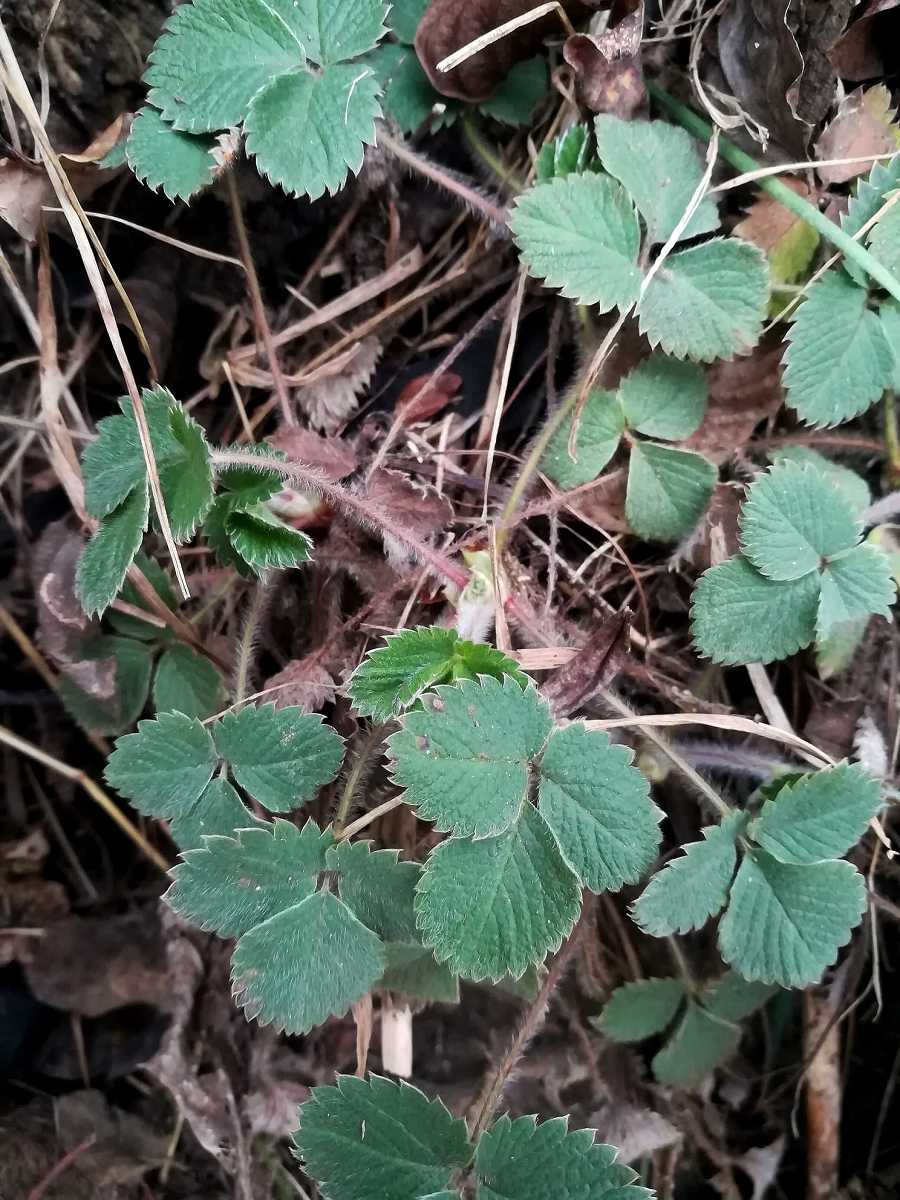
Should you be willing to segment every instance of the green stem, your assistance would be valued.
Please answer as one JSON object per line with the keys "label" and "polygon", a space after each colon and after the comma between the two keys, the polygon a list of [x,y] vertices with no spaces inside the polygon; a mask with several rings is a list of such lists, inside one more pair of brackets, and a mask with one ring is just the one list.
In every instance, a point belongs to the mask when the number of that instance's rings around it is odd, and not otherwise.
{"label": "green stem", "polygon": [[696,989],[696,983],[683,952],[676,938],[668,935],[667,941],[681,979],[689,993],[694,993]]}
{"label": "green stem", "polygon": [[248,611],[240,646],[239,657],[236,675],[234,712],[239,713],[243,707],[244,699],[246,694],[253,640],[261,610],[264,592],[264,587],[261,583],[257,588]]}
{"label": "green stem", "polygon": [[[854,261],[874,280],[900,301],[900,282],[863,246],[811,204],[798,195],[777,177],[760,177],[756,182],[761,189],[810,226],[845,255]],[[708,142],[712,135],[712,129],[703,119],[656,84],[648,81],[647,89],[656,102],[688,132],[699,140]],[[760,164],[724,137],[719,136],[718,155],[742,174],[760,171]]]}
{"label": "green stem", "polygon": [[519,195],[523,189],[516,179],[511,168],[506,167],[483,138],[475,127],[469,115],[465,114],[462,120],[464,135],[472,150],[498,178],[500,182]]}
{"label": "green stem", "polygon": [[888,469],[891,487],[895,487],[900,476],[900,439],[898,435],[897,418],[894,391],[889,389],[884,393],[885,442],[888,458]]}

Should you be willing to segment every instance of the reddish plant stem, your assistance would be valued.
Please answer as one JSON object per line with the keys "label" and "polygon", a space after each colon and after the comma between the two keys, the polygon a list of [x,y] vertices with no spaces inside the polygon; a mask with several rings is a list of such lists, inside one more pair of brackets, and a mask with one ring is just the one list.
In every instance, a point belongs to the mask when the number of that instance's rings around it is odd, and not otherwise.
{"label": "reddish plant stem", "polygon": [[59,1160],[45,1178],[40,1182],[29,1192],[27,1200],[38,1200],[46,1191],[49,1186],[75,1161],[97,1141],[96,1134],[91,1134]]}
{"label": "reddish plant stem", "polygon": [[214,464],[244,466],[258,471],[262,469],[276,471],[304,489],[320,493],[338,509],[352,513],[361,523],[378,528],[414,551],[419,559],[462,591],[470,581],[469,573],[412,532],[408,527],[397,521],[387,509],[328,480],[314,470],[294,460],[270,458],[262,459],[259,456],[235,451],[214,451],[212,456]]}
{"label": "reddish plant stem", "polygon": [[492,1081],[484,1094],[471,1128],[471,1140],[475,1144],[488,1127],[494,1113],[501,1102],[506,1085],[518,1059],[539,1027],[544,1015],[551,994],[558,983],[572,955],[592,905],[590,896],[583,904],[580,915],[568,937],[558,953]]}

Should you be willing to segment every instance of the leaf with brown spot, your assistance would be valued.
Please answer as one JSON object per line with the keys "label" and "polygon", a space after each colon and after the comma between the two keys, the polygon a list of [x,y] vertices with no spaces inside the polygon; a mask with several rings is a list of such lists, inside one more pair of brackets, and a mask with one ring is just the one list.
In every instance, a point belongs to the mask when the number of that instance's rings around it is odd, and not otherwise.
{"label": "leaf with brown spot", "polygon": [[574,70],[586,105],[595,113],[608,113],[631,120],[646,107],[647,95],[644,84],[641,45],[644,21],[644,0],[615,0],[606,29],[601,34],[576,34],[567,39],[563,47],[564,58]]}
{"label": "leaf with brown spot", "polygon": [[[552,14],[523,26],[477,53],[451,71],[437,72],[437,63],[487,33],[537,7],[536,0],[432,0],[416,30],[415,48],[420,61],[433,87],[442,95],[476,103],[487,100],[516,63],[536,55],[546,37],[561,34],[562,25],[558,14]],[[590,11],[609,7],[610,0],[561,0],[562,5],[573,24],[583,20]]]}

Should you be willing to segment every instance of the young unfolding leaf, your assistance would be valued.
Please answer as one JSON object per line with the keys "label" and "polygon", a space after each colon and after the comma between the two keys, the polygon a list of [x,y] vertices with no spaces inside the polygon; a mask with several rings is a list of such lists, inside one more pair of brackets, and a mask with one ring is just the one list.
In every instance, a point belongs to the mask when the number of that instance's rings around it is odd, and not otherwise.
{"label": "young unfolding leaf", "polygon": [[870,820],[877,815],[882,805],[880,785],[858,765],[843,763],[832,769],[803,776],[798,782],[781,787],[774,799],[767,800],[760,815],[751,825],[750,834],[760,846],[783,863],[810,864],[841,857],[862,837]]}
{"label": "young unfolding leaf", "polygon": [[[682,128],[660,121],[627,121],[612,115],[602,114],[594,118],[599,157],[605,170],[621,182],[633,199],[646,224],[648,241],[652,243],[665,243],[682,218],[702,177],[703,172],[695,141]],[[706,195],[692,216],[679,241],[717,230],[720,223],[714,199]]]}
{"label": "young unfolding leaf", "polygon": [[178,131],[163,119],[157,109],[146,105],[136,116],[126,143],[125,152],[128,164],[140,180],[153,190],[161,189],[170,200],[188,200],[211,183],[216,164],[213,152],[217,141],[210,135],[195,135]]}
{"label": "young unfolding leaf", "polygon": [[594,1142],[594,1131],[589,1129],[568,1131],[567,1118],[557,1118],[538,1124],[534,1117],[521,1117],[513,1121],[503,1115],[480,1140],[475,1156],[475,1171],[480,1181],[478,1200],[545,1200],[551,1196],[556,1200],[649,1200],[650,1191],[633,1183],[637,1176],[631,1168],[616,1162],[616,1148]]}
{"label": "young unfolding leaf", "polygon": [[626,517],[633,531],[642,538],[673,541],[685,535],[696,525],[711,499],[718,474],[716,467],[700,454],[654,443],[634,440],[631,449],[626,497]]}
{"label": "young unfolding leaf", "polygon": [[548,182],[555,177],[564,177],[573,173],[580,174],[590,167],[590,139],[588,127],[580,124],[572,126],[565,134],[558,135],[553,141],[544,144],[535,162],[535,171],[538,182]]}
{"label": "young unfolding leaf", "polygon": [[272,703],[257,708],[246,707],[237,712],[228,712],[214,727],[215,742],[219,752],[230,764],[235,780],[258,800],[273,812],[285,812],[311,799],[318,789],[333,779],[343,758],[343,741],[332,728],[323,724],[320,714],[307,714],[295,706],[276,710]]}
{"label": "young unfolding leaf", "polygon": [[595,892],[618,888],[639,878],[655,856],[660,837],[658,827],[662,814],[650,800],[647,779],[632,764],[633,754],[629,748],[611,744],[607,735],[600,731],[587,731],[582,723],[573,723],[553,733],[539,763],[540,779],[538,789],[540,811],[556,838],[565,859],[583,885]]}
{"label": "young unfolding leaf", "polygon": [[805,422],[816,427],[836,425],[866,411],[891,384],[894,366],[893,352],[877,314],[868,308],[867,292],[839,272],[830,271],[810,288],[806,298],[799,308],[789,331],[783,379],[788,402]]}
{"label": "young unfolding leaf", "polygon": [[735,870],[737,857],[735,840],[746,828],[749,819],[746,814],[738,812],[723,820],[721,824],[707,827],[702,831],[704,840],[685,845],[683,857],[671,860],[653,878],[632,907],[632,916],[645,932],[658,937],[687,932],[702,926],[725,905]]}
{"label": "young unfolding leaf", "polygon": [[224,702],[225,692],[221,676],[209,660],[202,657],[183,645],[176,644],[163,653],[159,661],[153,683],[153,700],[158,712],[177,711],[204,720],[219,710]]}
{"label": "young unfolding leaf", "polygon": [[136,733],[119,738],[103,772],[108,783],[122,793],[147,815],[168,818],[178,817],[198,801],[212,778],[218,759],[215,746],[209,733],[201,723],[178,713],[162,713],[156,720],[140,722]]}
{"label": "young unfolding leaf", "polygon": [[354,672],[348,686],[353,703],[361,715],[384,721],[410,707],[425,690],[437,684],[487,675],[499,680],[508,675],[525,688],[528,680],[515,661],[488,645],[464,640],[453,630],[434,626],[404,631],[389,638],[386,645],[371,652]]}
{"label": "young unfolding leaf", "polygon": [[301,1110],[299,1130],[294,1134],[297,1155],[302,1159],[309,1175],[320,1183],[329,1200],[418,1200],[447,1186],[454,1171],[467,1165],[473,1156],[464,1120],[454,1120],[440,1100],[429,1101],[417,1088],[373,1075],[369,1080],[338,1075],[336,1087],[317,1087]]}
{"label": "young unfolding leaf", "polygon": [[595,1021],[596,1027],[615,1041],[636,1042],[664,1032],[671,1024],[685,1000],[686,990],[683,981],[675,978],[653,978],[625,984],[614,991],[605,1005],[602,1015]]}
{"label": "young unfolding leaf", "polygon": [[811,464],[805,465],[790,461],[783,461],[759,476],[749,490],[740,517],[741,541],[744,552],[756,568],[769,578],[780,580],[795,580],[818,568],[822,559],[838,554],[856,545],[861,535],[861,525],[829,477]]}
{"label": "young unfolding leaf", "polygon": [[403,729],[388,740],[395,782],[406,789],[406,801],[417,806],[422,819],[435,821],[439,830],[481,838],[510,829],[518,820],[529,789],[529,762],[540,752],[553,726],[548,706],[532,686],[524,690],[513,678],[499,681],[486,676],[478,681],[460,680],[457,686],[442,686],[425,698],[423,709],[406,714]]}
{"label": "young unfolding leaf", "polygon": [[734,238],[715,240],[671,254],[647,285],[639,304],[640,328],[652,345],[675,357],[710,362],[718,358],[727,359],[756,344],[764,322],[768,295],[768,274],[765,257],[757,247]]}
{"label": "young unfolding leaf", "polygon": [[790,987],[801,987],[818,980],[850,937],[866,906],[865,885],[862,876],[848,862],[823,862],[805,866],[782,863],[761,849],[745,856],[734,882],[728,908],[719,928],[719,945],[723,958],[747,979],[774,982]]}
{"label": "young unfolding leaf", "polygon": [[447,962],[455,973],[473,979],[517,977],[560,945],[564,936],[571,930],[579,911],[580,891],[576,878],[567,867],[544,819],[530,804],[525,804],[516,824],[500,835],[473,840],[454,836],[433,850],[419,883],[416,906],[418,923],[426,943],[434,948],[438,961]]}
{"label": "young unfolding leaf", "polygon": [[229,507],[225,514],[224,524],[227,537],[233,549],[242,561],[256,573],[261,574],[267,570],[290,568],[309,560],[312,543],[308,536],[286,524],[263,504],[259,503],[247,508]]}
{"label": "young unfolding leaf", "polygon": [[528,272],[582,304],[595,304],[604,312],[614,307],[627,308],[638,299],[641,275],[637,262],[641,233],[632,204],[624,190],[607,175],[571,174],[537,186],[517,199],[511,218],[511,226]]}

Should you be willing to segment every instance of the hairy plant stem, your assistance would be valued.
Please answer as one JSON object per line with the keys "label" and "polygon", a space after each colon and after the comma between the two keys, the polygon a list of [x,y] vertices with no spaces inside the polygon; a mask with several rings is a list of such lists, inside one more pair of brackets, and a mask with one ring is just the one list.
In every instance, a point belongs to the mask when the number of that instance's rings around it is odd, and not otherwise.
{"label": "hairy plant stem", "polygon": [[212,463],[222,466],[245,466],[257,471],[264,469],[276,472],[303,488],[321,494],[338,509],[351,513],[365,525],[376,527],[392,536],[410,549],[441,576],[463,591],[470,581],[470,573],[420,538],[405,526],[396,520],[387,509],[330,481],[317,471],[294,460],[271,458],[262,459],[258,455],[227,450],[211,450]]}
{"label": "hairy plant stem", "polygon": [[241,259],[247,278],[256,325],[264,343],[270,371],[284,422],[289,426],[297,426],[297,420],[290,403],[288,391],[266,315],[259,284],[244,223],[239,195],[233,171],[228,170],[226,176],[231,211]]}
{"label": "hairy plant stem", "polygon": [[377,724],[372,727],[350,771],[345,784],[333,828],[334,837],[337,841],[343,833],[351,808],[355,792],[371,756],[381,742],[385,724]]}
{"label": "hairy plant stem", "polygon": [[242,710],[246,695],[253,641],[262,608],[265,588],[261,582],[257,587],[249,606],[241,639],[235,681],[235,691],[233,709],[236,715]]}
{"label": "hairy plant stem", "polygon": [[501,1101],[508,1079],[531,1037],[535,1034],[543,1016],[551,994],[558,983],[571,957],[594,901],[589,897],[582,905],[580,914],[570,934],[562,946],[549,969],[539,990],[495,1075],[483,1096],[471,1126],[471,1140],[477,1144],[478,1138],[488,1129],[492,1117]]}
{"label": "hairy plant stem", "polygon": [[[759,187],[811,227],[846,256],[856,262],[870,277],[894,297],[900,301],[900,281],[863,246],[811,204],[798,195],[776,177],[762,177],[757,179]],[[656,84],[648,81],[647,90],[653,98],[677,123],[698,140],[709,142],[714,131],[703,119]],[[742,174],[760,171],[759,163],[721,135],[718,144],[718,155]]]}

